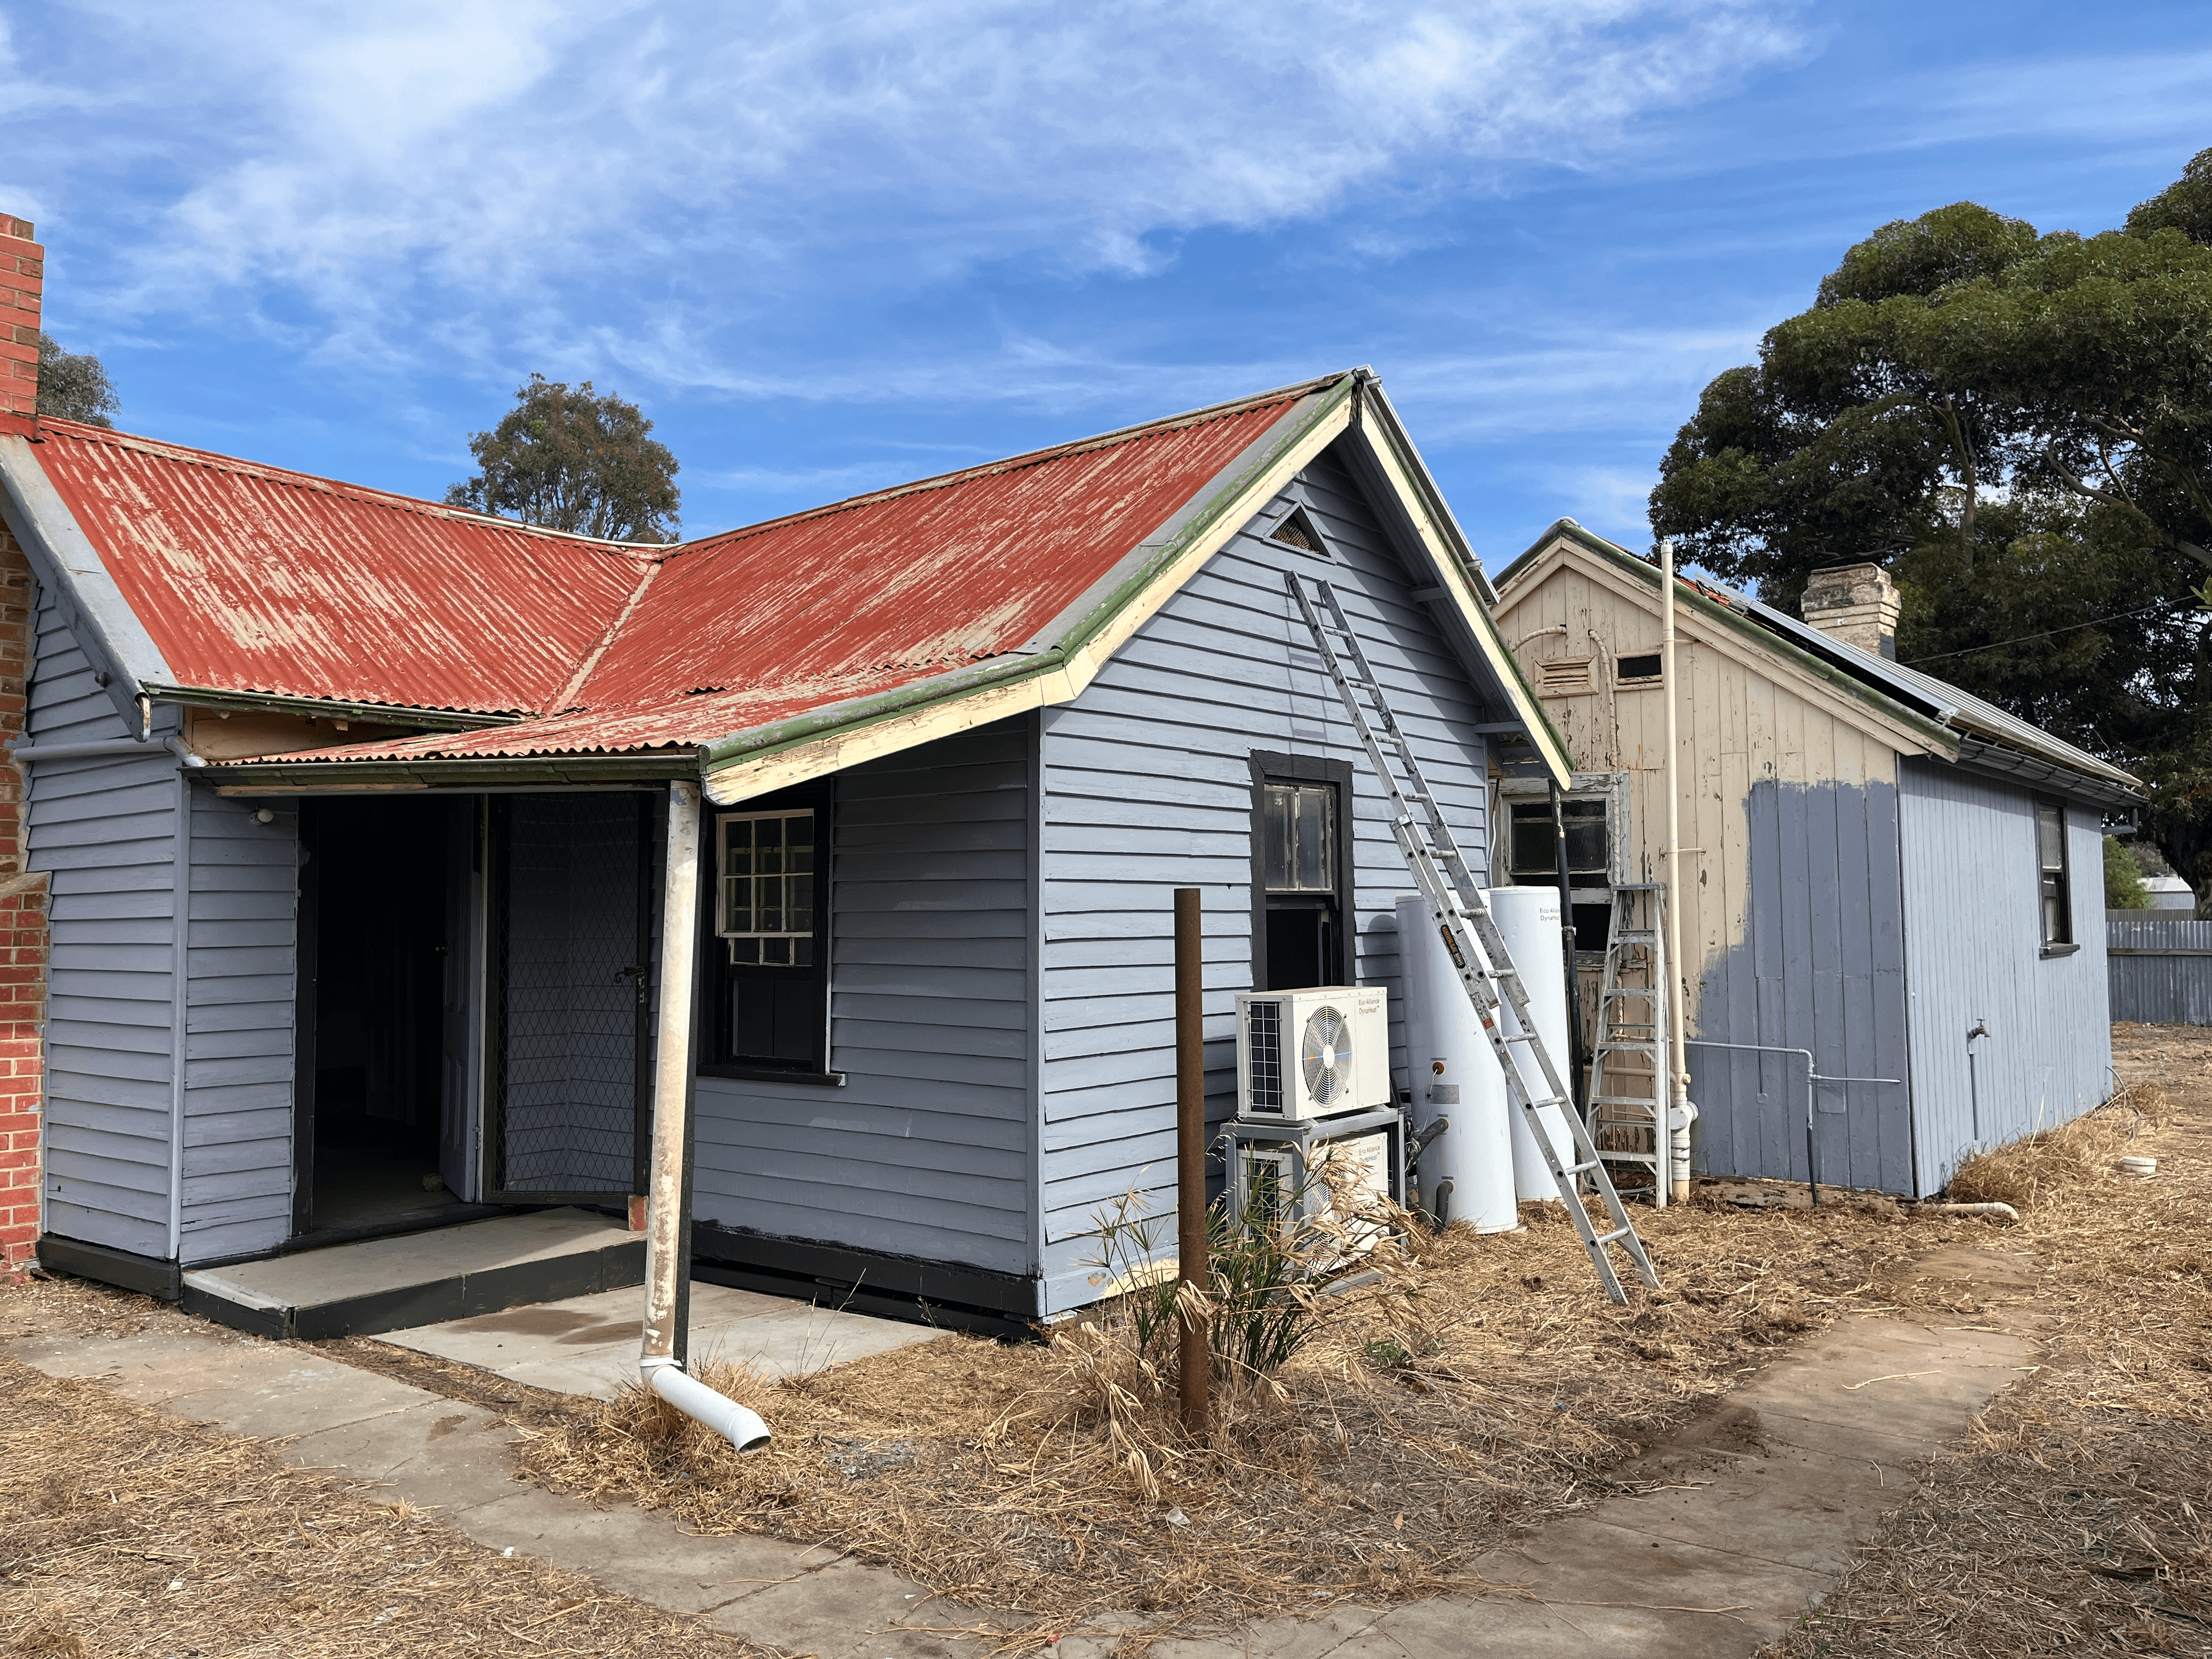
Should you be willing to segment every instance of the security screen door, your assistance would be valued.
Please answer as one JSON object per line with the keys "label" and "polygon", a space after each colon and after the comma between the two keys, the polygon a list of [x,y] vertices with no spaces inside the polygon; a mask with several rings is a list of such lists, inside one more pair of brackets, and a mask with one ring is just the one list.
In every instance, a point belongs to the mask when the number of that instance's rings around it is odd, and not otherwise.
{"label": "security screen door", "polygon": [[491,1064],[493,1119],[487,1141],[486,1196],[494,1202],[616,1202],[640,1189],[647,1129],[641,1060],[647,1051],[649,919],[648,798],[640,793],[494,797],[491,828],[495,902]]}

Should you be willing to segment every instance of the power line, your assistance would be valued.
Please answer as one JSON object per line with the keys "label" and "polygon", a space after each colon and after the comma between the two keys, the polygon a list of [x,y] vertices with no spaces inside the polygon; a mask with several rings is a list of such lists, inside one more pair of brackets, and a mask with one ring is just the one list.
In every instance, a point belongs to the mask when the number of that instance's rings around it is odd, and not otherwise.
{"label": "power line", "polygon": [[2118,613],[2081,623],[1942,653],[1937,653],[1909,660],[1902,665],[1909,666],[1977,653],[2017,643],[2027,642],[2100,625],[2103,623],[2130,618],[2168,608],[2165,602],[2125,612]]}

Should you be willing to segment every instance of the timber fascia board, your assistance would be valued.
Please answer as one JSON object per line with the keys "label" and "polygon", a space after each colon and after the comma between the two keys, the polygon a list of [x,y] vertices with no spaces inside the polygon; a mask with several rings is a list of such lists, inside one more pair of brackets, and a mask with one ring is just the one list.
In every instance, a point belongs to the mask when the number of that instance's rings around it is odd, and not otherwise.
{"label": "timber fascia board", "polygon": [[[1906,755],[1957,759],[1960,738],[1950,728],[1895,701],[1707,598],[1688,584],[1678,586],[1676,624],[1696,641],[1754,674],[1784,680],[1794,690]],[[1630,556],[1590,548],[1582,538],[1561,534],[1551,546],[1516,561],[1501,595],[1500,617],[1507,618],[1568,565],[1656,617],[1661,605],[1660,571]]]}
{"label": "timber fascia board", "polygon": [[[36,442],[18,433],[0,434],[0,515],[21,546],[37,579],[53,594],[58,612],[125,722],[135,731],[141,721],[137,703],[149,684],[164,684],[173,678],[161,652],[38,460]],[[35,616],[27,624],[35,632]]]}
{"label": "timber fascia board", "polygon": [[[1422,463],[1407,441],[1401,447],[1403,430],[1376,385],[1363,398],[1368,408],[1354,427],[1364,450],[1413,531],[1430,568],[1485,669],[1526,732],[1552,777],[1563,790],[1571,787],[1574,761],[1493,620],[1492,606],[1496,598]],[[1480,678],[1475,664],[1462,663],[1473,678]]]}

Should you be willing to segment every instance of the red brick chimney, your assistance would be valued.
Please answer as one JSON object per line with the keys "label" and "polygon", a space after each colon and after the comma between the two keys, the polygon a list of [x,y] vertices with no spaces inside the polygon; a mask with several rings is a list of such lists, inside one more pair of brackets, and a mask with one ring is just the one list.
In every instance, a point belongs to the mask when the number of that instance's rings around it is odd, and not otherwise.
{"label": "red brick chimney", "polygon": [[32,222],[0,213],[0,361],[4,361],[6,374],[0,381],[0,421],[11,427],[18,416],[26,423],[35,415],[39,372],[38,349],[42,305],[44,248],[35,240]]}
{"label": "red brick chimney", "polygon": [[[0,1283],[8,1280],[33,1254],[40,1227],[43,1097],[43,1023],[47,949],[46,872],[26,872],[21,818],[22,770],[0,763]],[[0,212],[0,431],[30,432],[36,410],[44,252],[28,221]],[[22,735],[31,639],[31,574],[25,555],[4,526],[0,526],[0,743],[13,742]]]}

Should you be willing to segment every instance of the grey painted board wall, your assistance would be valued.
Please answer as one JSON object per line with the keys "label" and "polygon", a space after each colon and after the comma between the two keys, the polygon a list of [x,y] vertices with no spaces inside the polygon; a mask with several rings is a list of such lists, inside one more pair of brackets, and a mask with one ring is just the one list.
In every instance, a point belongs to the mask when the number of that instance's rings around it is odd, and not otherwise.
{"label": "grey painted board wall", "polygon": [[[2001,1143],[2072,1118],[2109,1096],[2111,1059],[2100,826],[2094,812],[2067,807],[2074,933],[2081,948],[2069,955],[2042,957],[2033,797],[2009,786],[1929,762],[1906,761],[1900,770],[1900,818],[1917,1191],[1938,1191],[1972,1146]],[[1991,1035],[1974,1040],[1969,1068],[1967,1030],[1985,1021]]]}
{"label": "grey painted board wall", "polygon": [[[175,758],[157,746],[148,754],[33,763],[26,801],[27,868],[50,872],[50,951],[46,1034],[45,1229],[57,1235],[158,1257],[168,1255],[171,1181],[173,854],[179,791]],[[27,742],[58,744],[131,736],[46,594],[40,595],[27,721]]]}
{"label": "grey painted board wall", "polygon": [[1904,907],[1899,877],[1899,790],[1888,782],[1795,784],[1766,778],[1755,783],[1744,804],[1749,830],[1746,938],[1704,969],[1696,1036],[1720,1042],[1811,1050],[1813,1064],[1793,1054],[1742,1054],[1694,1046],[1688,1050],[1692,1098],[1700,1109],[1694,1164],[1699,1174],[1807,1180],[1807,1073],[1899,1079],[1899,1085],[1821,1083],[1813,1091],[1814,1140],[1821,1182],[1901,1193],[1912,1190],[1911,1129],[1908,1091]]}
{"label": "grey painted board wall", "polygon": [[844,1087],[699,1078],[695,1211],[701,1220],[767,1234],[1023,1274],[1031,1271],[1028,830],[1033,721],[1022,716],[838,773],[832,806],[830,1067],[847,1074]]}
{"label": "grey painted board wall", "polygon": [[196,784],[189,794],[190,884],[181,1255],[186,1265],[274,1249],[291,1231],[294,1176],[292,1146],[299,852],[297,804],[292,799],[227,799]]}
{"label": "grey painted board wall", "polygon": [[2185,912],[2108,911],[2106,929],[2112,1018],[2116,1021],[2212,1025],[2212,921],[2197,921]]}
{"label": "grey painted board wall", "polygon": [[[1204,890],[1208,1117],[1233,1115],[1234,996],[1252,985],[1250,752],[1259,750],[1354,762],[1356,970],[1359,981],[1396,988],[1395,897],[1413,886],[1388,826],[1383,797],[1282,581],[1291,564],[1332,580],[1472,861],[1486,861],[1487,752],[1474,691],[1430,616],[1410,598],[1408,572],[1349,473],[1325,454],[1124,645],[1078,700],[1042,715],[1042,1194],[1047,1311],[1092,1301],[1095,1213],[1133,1186],[1147,1194],[1167,1248],[1173,1245],[1174,1121],[1171,891],[1181,885]],[[1265,536],[1291,504],[1304,506],[1337,558],[1316,558]]]}

